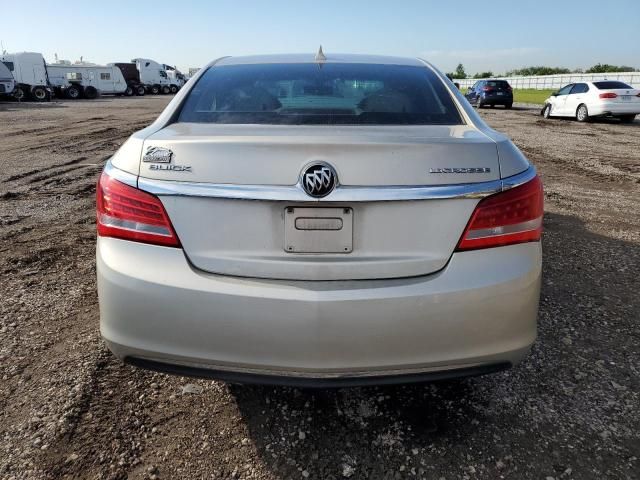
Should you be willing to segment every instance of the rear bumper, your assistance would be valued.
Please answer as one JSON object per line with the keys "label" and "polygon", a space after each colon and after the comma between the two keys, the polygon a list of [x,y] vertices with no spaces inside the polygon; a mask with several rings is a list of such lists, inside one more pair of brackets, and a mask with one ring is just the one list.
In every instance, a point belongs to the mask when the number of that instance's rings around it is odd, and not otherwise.
{"label": "rear bumper", "polygon": [[134,243],[110,238],[99,238],[97,253],[98,284],[102,334],[114,354],[132,363],[165,371],[234,380],[267,383],[310,384],[329,387],[334,384],[385,383],[484,373],[518,363],[527,353],[535,339],[541,268],[541,244],[533,243],[454,254],[448,265],[438,273],[417,278],[363,281],[281,281],[239,278],[208,274],[192,269],[181,250]]}
{"label": "rear bumper", "polygon": [[482,95],[482,102],[485,104],[493,104],[498,105],[513,104],[513,95],[501,95],[503,96],[495,95]]}
{"label": "rear bumper", "polygon": [[172,363],[168,363],[135,357],[126,357],[123,361],[134,366],[158,372],[183,376],[201,378],[206,378],[244,384],[287,386],[306,388],[328,388],[355,387],[387,385],[446,380],[495,373],[510,368],[511,364],[507,362],[445,369],[436,369],[414,373],[380,374],[353,376],[349,375],[331,376],[297,376],[276,374],[253,373],[234,370],[220,370]]}
{"label": "rear bumper", "polygon": [[590,116],[599,116],[640,114],[640,105],[636,102],[622,103],[624,102],[601,102],[596,104],[588,105],[587,106]]}

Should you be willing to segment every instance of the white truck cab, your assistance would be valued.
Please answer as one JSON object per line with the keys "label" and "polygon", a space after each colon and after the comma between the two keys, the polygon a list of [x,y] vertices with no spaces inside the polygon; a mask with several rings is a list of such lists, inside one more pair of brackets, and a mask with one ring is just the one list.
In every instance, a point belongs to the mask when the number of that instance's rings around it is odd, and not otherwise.
{"label": "white truck cab", "polygon": [[0,96],[7,96],[12,94],[15,88],[15,81],[8,67],[4,63],[0,62]]}
{"label": "white truck cab", "polygon": [[171,82],[163,66],[154,60],[142,58],[136,58],[131,61],[135,63],[140,75],[140,80],[148,92],[155,94],[161,93],[168,94],[171,90]]}
{"label": "white truck cab", "polygon": [[41,53],[29,52],[22,52],[18,53],[8,53],[0,55],[0,60],[10,71],[14,79],[16,84],[14,92],[14,97],[20,100],[28,96],[37,101],[45,101],[51,99],[51,91],[44,58]]}
{"label": "white truck cab", "polygon": [[171,82],[170,88],[172,93],[176,93],[186,83],[186,79],[184,74],[175,67],[166,64],[162,64]]}

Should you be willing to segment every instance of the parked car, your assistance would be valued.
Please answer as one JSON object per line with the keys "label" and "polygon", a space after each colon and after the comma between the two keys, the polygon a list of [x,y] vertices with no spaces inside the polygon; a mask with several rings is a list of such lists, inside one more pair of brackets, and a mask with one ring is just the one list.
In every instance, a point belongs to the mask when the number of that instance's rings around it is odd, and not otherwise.
{"label": "parked car", "polygon": [[129,363],[154,370],[234,381],[317,386],[394,383],[490,373],[515,365],[526,356],[535,339],[541,275],[542,185],[535,169],[507,137],[489,128],[448,78],[424,60],[356,55],[297,55],[225,57],[198,71],[152,125],[132,135],[106,165],[97,186],[97,271],[101,333],[112,352]]}
{"label": "parked car", "polygon": [[506,80],[480,80],[467,90],[466,97],[471,104],[475,105],[479,108],[486,106],[494,107],[496,105],[502,105],[508,109],[512,108],[513,102],[513,92],[511,87]]}
{"label": "parked car", "polygon": [[545,118],[554,117],[573,117],[584,123],[593,117],[616,117],[626,124],[634,121],[636,115],[640,113],[640,90],[634,88],[625,83],[618,81],[604,80],[602,81],[574,83],[565,86],[546,99],[541,113]]}

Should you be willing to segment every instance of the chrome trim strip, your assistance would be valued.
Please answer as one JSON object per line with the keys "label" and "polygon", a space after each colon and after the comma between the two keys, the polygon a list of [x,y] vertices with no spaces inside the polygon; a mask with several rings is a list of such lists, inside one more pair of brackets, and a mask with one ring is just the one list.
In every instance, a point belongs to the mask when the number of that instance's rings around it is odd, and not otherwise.
{"label": "chrome trim strip", "polygon": [[535,167],[530,166],[526,171],[506,179],[472,184],[463,184],[424,186],[351,186],[337,185],[333,192],[322,198],[313,198],[306,193],[300,183],[291,186],[263,185],[214,184],[157,180],[138,177],[138,188],[156,195],[170,195],[251,200],[319,203],[326,202],[368,202],[462,198],[483,198],[492,194],[515,187],[533,179],[536,174]]}
{"label": "chrome trim strip", "polygon": [[111,162],[110,158],[105,165],[104,169],[104,173],[113,178],[132,187],[137,188],[138,176],[117,168]]}
{"label": "chrome trim strip", "polygon": [[526,232],[536,230],[542,226],[542,216],[535,219],[526,221],[520,223],[483,229],[471,230],[466,234],[466,239],[475,239],[508,235],[510,234]]}
{"label": "chrome trim strip", "polygon": [[502,179],[502,191],[508,190],[515,187],[519,186],[530,181],[534,179],[537,174],[537,170],[534,166],[530,164],[527,170],[513,176]]}
{"label": "chrome trim strip", "polygon": [[139,232],[161,236],[167,237],[171,237],[172,235],[171,231],[165,227],[138,222],[121,219],[105,214],[99,214],[99,222],[103,225],[133,232]]}

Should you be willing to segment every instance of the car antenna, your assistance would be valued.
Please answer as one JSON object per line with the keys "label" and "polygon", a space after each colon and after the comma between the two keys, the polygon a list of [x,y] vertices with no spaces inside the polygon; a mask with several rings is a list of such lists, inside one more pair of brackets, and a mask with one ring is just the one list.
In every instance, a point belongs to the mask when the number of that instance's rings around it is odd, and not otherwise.
{"label": "car antenna", "polygon": [[320,44],[319,49],[315,57],[315,61],[319,63],[322,62],[326,61],[327,59],[323,52],[322,47]]}

